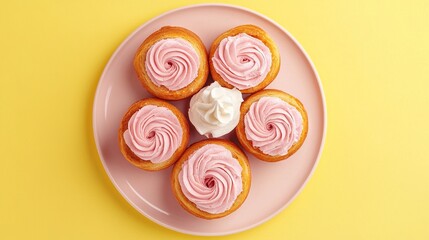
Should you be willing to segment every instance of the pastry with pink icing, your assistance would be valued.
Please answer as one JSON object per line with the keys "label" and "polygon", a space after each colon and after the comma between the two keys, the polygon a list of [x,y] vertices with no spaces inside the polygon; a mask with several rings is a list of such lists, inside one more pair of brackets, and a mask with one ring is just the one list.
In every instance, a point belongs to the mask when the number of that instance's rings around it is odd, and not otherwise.
{"label": "pastry with pink icing", "polygon": [[308,119],[306,111],[302,103],[296,98],[286,93],[279,90],[263,90],[248,97],[243,103],[240,110],[241,114],[236,130],[237,137],[243,148],[261,160],[272,162],[286,159],[297,151],[303,144],[308,132]]}
{"label": "pastry with pink icing", "polygon": [[192,95],[204,86],[208,76],[208,65],[206,49],[200,38],[196,34],[189,30],[181,27],[176,27],[166,26],[153,33],[145,39],[137,51],[134,60],[134,68],[140,81],[149,93],[163,99],[172,100],[176,100],[183,99]]}
{"label": "pastry with pink icing", "polygon": [[223,217],[237,210],[242,204],[246,198],[250,189],[251,179],[250,167],[246,155],[239,148],[229,141],[218,139],[210,139],[195,143],[189,147],[175,165],[173,169],[171,180],[172,189],[176,198],[184,209],[196,216],[207,219],[213,219]]}
{"label": "pastry with pink icing", "polygon": [[139,101],[131,105],[121,122],[119,132],[119,143],[121,151],[125,158],[134,165],[142,169],[152,171],[164,169],[174,164],[185,150],[189,141],[189,127],[185,116],[174,106],[162,100],[151,98],[147,98]]}
{"label": "pastry with pink icing", "polygon": [[279,72],[280,66],[280,56],[276,45],[269,35],[262,29],[253,25],[242,25],[227,31],[219,36],[212,44],[209,57],[210,72],[214,80],[218,82],[225,87],[238,89],[243,93],[253,93],[263,89],[273,81]]}

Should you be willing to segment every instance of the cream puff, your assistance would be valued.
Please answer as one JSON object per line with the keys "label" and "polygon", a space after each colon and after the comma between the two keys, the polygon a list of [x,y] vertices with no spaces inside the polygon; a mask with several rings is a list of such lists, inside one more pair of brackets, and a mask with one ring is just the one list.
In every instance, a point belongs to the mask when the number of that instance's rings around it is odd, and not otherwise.
{"label": "cream puff", "polygon": [[192,95],[202,88],[207,80],[209,68],[208,65],[206,49],[200,38],[190,30],[180,27],[165,26],[147,37],[136,52],[134,60],[134,68],[140,81],[149,93],[163,99],[172,100],[176,100],[183,99]]}
{"label": "cream puff", "polygon": [[185,116],[174,106],[162,100],[151,98],[147,98],[139,101],[131,105],[121,121],[119,132],[119,143],[120,149],[124,157],[132,164],[142,169],[152,171],[160,170],[168,167],[175,163],[185,150],[189,141],[189,127]]}
{"label": "cream puff", "polygon": [[241,25],[229,30],[225,32],[215,39],[211,46],[209,57],[209,62],[211,75],[215,81],[219,82],[222,86],[230,88],[236,88],[243,93],[254,93],[264,88],[272,82],[278,74],[280,67],[280,55],[277,46],[269,35],[262,29],[253,25]]}
{"label": "cream puff", "polygon": [[246,155],[239,148],[229,141],[218,139],[211,139],[198,142],[190,146],[175,164],[171,176],[171,184],[174,195],[183,208],[195,216],[206,219],[213,219],[223,217],[235,211],[240,207],[247,197],[250,189],[251,181],[251,174],[249,164]]}
{"label": "cream puff", "polygon": [[222,87],[217,82],[213,82],[212,84],[202,89],[196,94],[191,99],[188,113],[189,119],[199,133],[208,137],[214,137],[216,138],[224,135],[232,131],[238,123],[240,114],[240,107],[243,100],[241,92],[235,89],[230,89]]}
{"label": "cream puff", "polygon": [[240,113],[241,111],[240,120],[236,128],[236,135],[243,148],[258,158],[265,161],[272,162],[278,161],[286,159],[297,151],[302,145],[307,135],[308,129],[308,119],[306,111],[302,103],[296,98],[286,93],[279,90],[262,90],[248,97],[241,106]]}

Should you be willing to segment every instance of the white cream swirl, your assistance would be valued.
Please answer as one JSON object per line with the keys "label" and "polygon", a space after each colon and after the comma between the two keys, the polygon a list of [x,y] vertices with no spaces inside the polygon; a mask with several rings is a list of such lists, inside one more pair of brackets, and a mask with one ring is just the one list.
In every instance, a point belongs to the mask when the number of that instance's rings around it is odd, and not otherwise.
{"label": "white cream swirl", "polygon": [[230,89],[222,87],[217,82],[213,82],[211,85],[202,89],[190,99],[190,108],[188,112],[189,118],[191,122],[199,133],[208,137],[220,137],[232,131],[237,125],[239,121],[240,111],[240,107],[243,100],[241,92],[236,89]]}
{"label": "white cream swirl", "polygon": [[134,154],[143,160],[148,160],[154,163],[159,163],[168,160],[174,153],[181,144],[183,133],[182,127],[177,117],[168,108],[151,105],[146,105],[133,114],[128,123],[128,128],[123,135],[125,142]]}
{"label": "white cream swirl", "polygon": [[191,83],[198,75],[200,63],[199,55],[189,42],[181,38],[169,38],[165,39],[162,39],[151,46],[146,55],[145,67],[147,73],[154,84],[158,86],[164,86],[170,90],[178,90],[185,87]]}
{"label": "white cream swirl", "polygon": [[234,158],[229,150],[222,146],[217,144],[208,144],[193,152],[182,166],[178,179],[183,193],[187,199],[196,204],[197,208],[203,211],[213,214],[222,213],[230,209],[234,203],[237,197],[243,190],[243,185],[241,177],[242,168],[237,159]]}
{"label": "white cream swirl", "polygon": [[264,153],[273,156],[283,155],[287,154],[290,147],[300,139],[303,128],[303,119],[299,111],[293,106],[277,97],[262,97],[256,102],[252,103],[249,110],[244,117],[245,133],[248,140],[252,142],[253,146],[259,148]]}

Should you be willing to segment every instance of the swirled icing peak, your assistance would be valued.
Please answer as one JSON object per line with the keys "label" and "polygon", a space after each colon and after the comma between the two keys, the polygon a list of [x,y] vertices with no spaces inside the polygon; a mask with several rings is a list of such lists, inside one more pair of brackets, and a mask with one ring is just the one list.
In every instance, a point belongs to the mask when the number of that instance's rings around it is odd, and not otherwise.
{"label": "swirled icing peak", "polygon": [[259,85],[266,77],[271,68],[272,60],[272,56],[269,48],[260,40],[244,33],[241,33],[235,36],[230,36],[222,40],[216,50],[212,59],[215,70],[225,81],[240,90],[247,89]]}
{"label": "swirled icing peak", "polygon": [[253,146],[260,149],[265,154],[272,156],[285,155],[294,143],[296,143],[300,138],[303,128],[303,119],[299,111],[293,106],[277,97],[263,97],[251,105],[249,110],[244,117],[245,133],[248,140],[252,142]]}
{"label": "swirled icing peak", "polygon": [[145,67],[148,75],[153,83],[158,86],[164,86],[170,90],[178,90],[187,86],[197,77],[200,64],[199,55],[189,42],[181,38],[169,38],[160,40],[151,46],[146,55]]}
{"label": "swirled icing peak", "polygon": [[208,144],[200,148],[190,155],[187,161],[185,161],[179,174],[179,183],[183,193],[187,199],[196,204],[197,208],[203,211],[213,214],[222,213],[230,209],[238,196],[243,190],[243,185],[241,177],[242,168],[238,161],[234,158],[229,150],[222,146],[217,144]]}
{"label": "swirled icing peak", "polygon": [[125,142],[134,154],[143,160],[148,160],[154,163],[159,163],[168,160],[174,153],[180,145],[182,140],[183,131],[179,121],[175,115],[168,108],[151,105],[146,105],[132,115],[128,123],[128,128],[123,135]]}
{"label": "swirled icing peak", "polygon": [[190,121],[201,135],[205,135],[207,137],[220,137],[230,132],[235,128],[239,121],[241,103],[243,100],[241,92],[235,89],[230,89],[222,87],[217,82],[213,82],[211,85],[202,89],[191,98],[189,112],[188,112]]}

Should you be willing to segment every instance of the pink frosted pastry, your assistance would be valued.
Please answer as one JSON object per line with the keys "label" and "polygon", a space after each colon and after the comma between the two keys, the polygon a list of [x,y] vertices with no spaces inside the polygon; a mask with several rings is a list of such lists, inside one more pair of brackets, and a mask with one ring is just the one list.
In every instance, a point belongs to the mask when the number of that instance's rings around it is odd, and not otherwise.
{"label": "pink frosted pastry", "polygon": [[134,165],[142,169],[154,171],[166,168],[173,164],[180,156],[184,151],[189,141],[189,129],[186,118],[176,107],[164,101],[153,98],[149,98],[137,102],[132,105],[124,116],[121,123],[119,131],[119,144],[122,153],[127,160]]}
{"label": "pink frosted pastry", "polygon": [[307,114],[301,102],[292,96],[284,92],[277,90],[263,90],[248,97],[242,105],[240,110],[241,114],[239,123],[236,129],[237,137],[243,147],[258,158],[265,161],[278,161],[286,159],[297,151],[302,145],[306,137],[308,130],[308,121]]}
{"label": "pink frosted pastry", "polygon": [[141,45],[137,51],[134,60],[134,68],[140,81],[147,91],[160,98],[170,100],[176,100],[183,99],[192,95],[204,86],[208,76],[208,64],[206,50],[204,45],[201,40],[196,34],[186,28],[166,26],[151,34]]}
{"label": "pink frosted pastry", "polygon": [[173,192],[179,202],[184,209],[196,216],[207,219],[211,219],[223,217],[233,212],[243,203],[247,196],[250,188],[250,182],[251,178],[249,165],[246,155],[239,148],[229,141],[217,139],[210,139],[195,143],[189,147],[175,165],[172,172],[171,181]]}
{"label": "pink frosted pastry", "polygon": [[225,87],[238,89],[243,93],[252,93],[260,90],[264,88],[274,80],[278,73],[280,66],[280,56],[277,48],[274,42],[268,34],[262,29],[253,25],[243,25],[234,28],[220,35],[212,44],[209,57],[210,71],[213,79]]}

